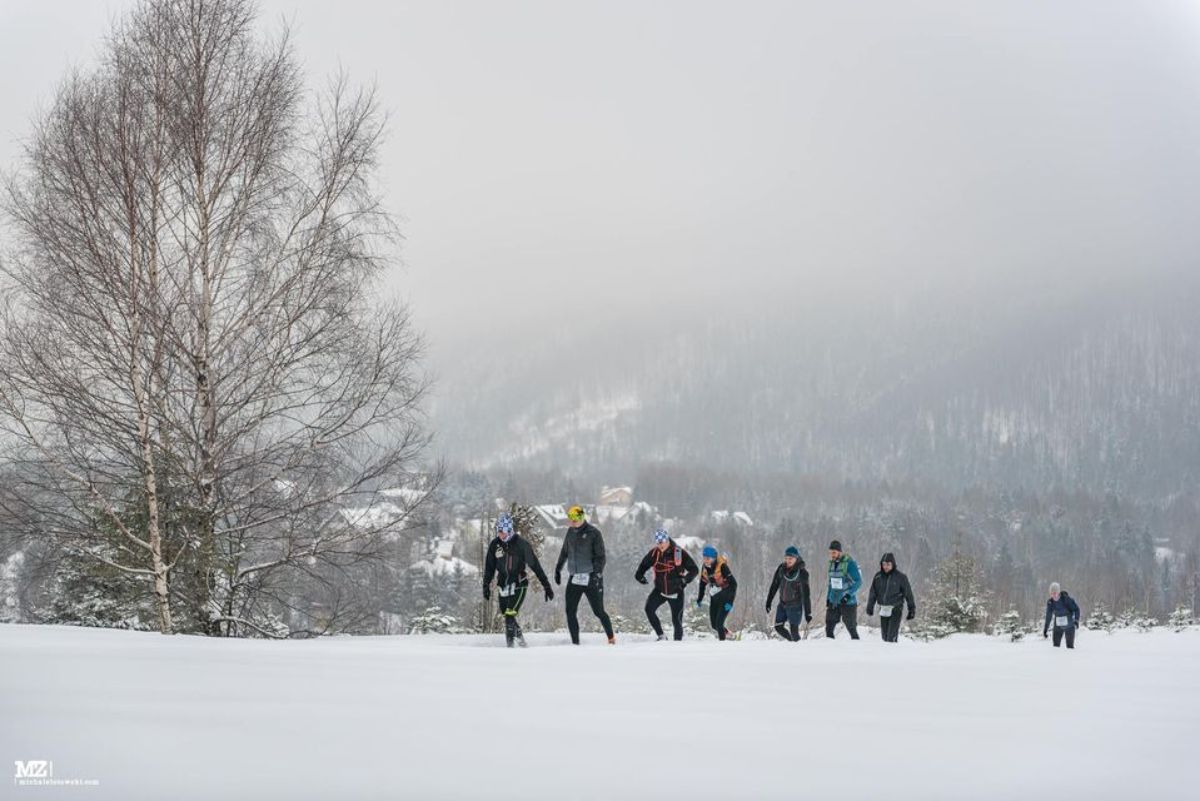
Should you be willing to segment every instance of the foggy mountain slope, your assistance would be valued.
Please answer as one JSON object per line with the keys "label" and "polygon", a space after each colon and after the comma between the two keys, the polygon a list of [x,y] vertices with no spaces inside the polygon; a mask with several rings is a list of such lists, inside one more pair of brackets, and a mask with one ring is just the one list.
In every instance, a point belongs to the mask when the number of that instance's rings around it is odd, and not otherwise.
{"label": "foggy mountain slope", "polygon": [[784,471],[850,478],[925,480],[952,487],[988,482],[1005,486],[1077,486],[1157,497],[1194,484],[1200,474],[1200,325],[1188,292],[1170,300],[1110,298],[1101,303],[928,314],[911,305],[849,316],[820,311],[739,321],[708,318],[702,325],[663,334],[636,330],[585,360],[571,356],[576,344],[563,340],[557,357],[498,370],[468,391],[445,388],[435,413],[449,458],[478,468],[508,464],[545,468],[561,465],[571,475],[591,480],[631,480],[638,463],[661,460],[689,462],[732,472]]}

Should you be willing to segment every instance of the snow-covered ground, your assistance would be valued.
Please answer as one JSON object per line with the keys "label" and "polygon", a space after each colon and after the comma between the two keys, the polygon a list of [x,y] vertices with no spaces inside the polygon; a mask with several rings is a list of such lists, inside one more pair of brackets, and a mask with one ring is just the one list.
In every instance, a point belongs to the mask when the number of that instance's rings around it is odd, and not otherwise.
{"label": "snow-covered ground", "polygon": [[573,649],[562,635],[532,635],[529,650],[505,651],[494,637],[373,637],[294,642],[229,641],[100,630],[0,625],[0,759],[52,761],[55,779],[99,779],[99,786],[10,786],[3,797],[95,799],[559,799],[1088,799],[1197,798],[1193,761],[1200,753],[1200,632],[1081,633],[1077,651],[1055,650],[1040,638],[1016,645],[994,638],[962,636],[931,644],[835,640],[787,644],[775,641],[654,643],[627,637],[614,649],[593,640]]}

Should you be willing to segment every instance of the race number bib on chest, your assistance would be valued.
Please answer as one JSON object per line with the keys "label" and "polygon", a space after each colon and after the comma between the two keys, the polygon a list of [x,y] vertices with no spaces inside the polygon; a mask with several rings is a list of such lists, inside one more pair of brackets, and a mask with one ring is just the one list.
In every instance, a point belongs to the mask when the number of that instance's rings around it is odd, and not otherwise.
{"label": "race number bib on chest", "polygon": [[714,596],[721,592],[722,588],[714,584],[710,585],[708,591],[710,596]]}
{"label": "race number bib on chest", "polygon": [[1064,628],[1068,627],[1070,624],[1070,616],[1055,616],[1055,624],[1057,627]]}
{"label": "race number bib on chest", "polygon": [[509,584],[499,588],[499,595],[502,597],[510,597],[516,592],[517,586],[516,584]]}
{"label": "race number bib on chest", "polygon": [[583,573],[572,574],[570,581],[573,584],[583,586],[587,586],[590,582],[590,574]]}
{"label": "race number bib on chest", "polygon": [[830,588],[836,590],[841,590],[845,588],[844,579],[841,575],[835,575],[830,577]]}
{"label": "race number bib on chest", "polygon": [[881,617],[890,617],[892,614],[894,606],[890,605],[880,605],[879,610]]}

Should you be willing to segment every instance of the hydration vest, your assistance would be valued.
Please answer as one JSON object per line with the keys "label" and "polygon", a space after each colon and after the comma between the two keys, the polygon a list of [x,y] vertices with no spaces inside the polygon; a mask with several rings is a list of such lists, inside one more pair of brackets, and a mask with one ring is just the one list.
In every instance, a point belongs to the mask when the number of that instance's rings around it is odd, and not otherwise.
{"label": "hydration vest", "polygon": [[655,560],[653,566],[655,574],[663,574],[670,573],[678,569],[682,566],[682,551],[680,547],[676,545],[673,549],[673,559],[669,561],[663,560],[664,553],[655,548]]}
{"label": "hydration vest", "polygon": [[728,563],[724,556],[719,556],[715,561],[711,568],[705,568],[707,582],[720,588],[726,587],[728,582],[720,569]]}

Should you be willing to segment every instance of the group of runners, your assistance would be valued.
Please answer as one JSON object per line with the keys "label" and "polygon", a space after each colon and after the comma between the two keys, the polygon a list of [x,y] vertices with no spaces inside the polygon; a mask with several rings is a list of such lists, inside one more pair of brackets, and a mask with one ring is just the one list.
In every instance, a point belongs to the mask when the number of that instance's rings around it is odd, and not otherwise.
{"label": "group of runners", "polygon": [[[701,565],[662,528],[654,531],[654,545],[636,567],[634,580],[652,587],[645,604],[646,617],[659,640],[668,640],[658,613],[663,604],[669,607],[673,640],[683,640],[686,588],[699,578],[695,606],[701,609],[707,599],[711,627],[720,641],[732,636],[726,624],[737,597],[738,584],[728,560],[710,545],[703,548]],[[571,642],[580,644],[578,606],[585,597],[611,645],[616,643],[614,628],[604,606],[605,547],[601,531],[587,520],[584,508],[573,505],[567,513],[569,523],[555,567],[554,584],[561,587],[566,569],[565,611]],[[483,597],[490,600],[494,582],[508,647],[526,646],[517,618],[529,587],[528,570],[534,572],[549,602],[556,594],[531,545],[518,534],[510,514],[501,514],[496,523],[496,535],[488,547],[483,576]],[[789,545],[773,575],[764,606],[769,615],[775,607],[774,630],[785,640],[795,642],[805,638],[812,615],[810,576],[798,548]],[[857,563],[836,539],[829,544],[825,625],[826,637],[833,639],[840,622],[853,640],[859,639],[857,624],[858,593],[864,583]],[[903,618],[914,619],[917,607],[909,579],[897,567],[893,553],[885,553],[869,588],[866,615],[880,614],[882,640],[896,643]],[[1049,589],[1044,637],[1053,621],[1055,647],[1065,638],[1068,648],[1074,648],[1074,633],[1079,624],[1079,606],[1055,582]]]}

